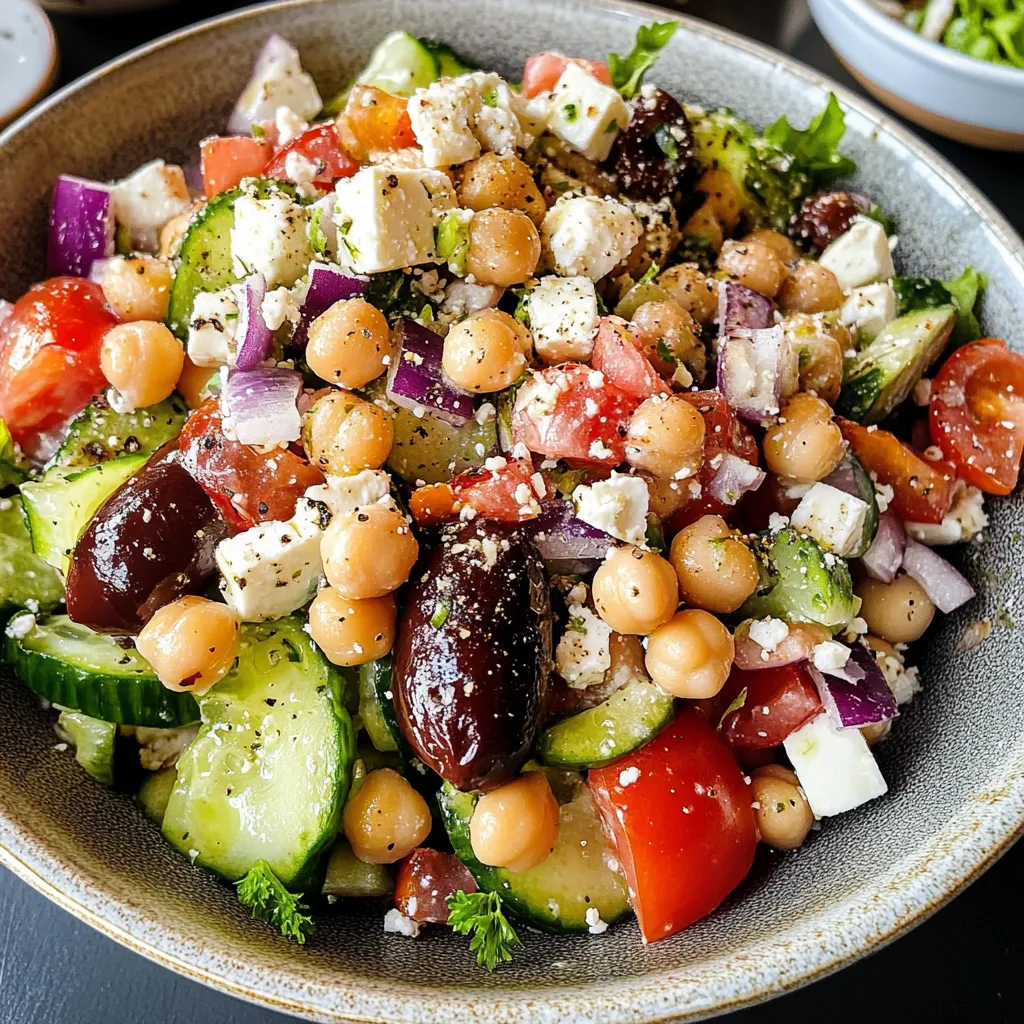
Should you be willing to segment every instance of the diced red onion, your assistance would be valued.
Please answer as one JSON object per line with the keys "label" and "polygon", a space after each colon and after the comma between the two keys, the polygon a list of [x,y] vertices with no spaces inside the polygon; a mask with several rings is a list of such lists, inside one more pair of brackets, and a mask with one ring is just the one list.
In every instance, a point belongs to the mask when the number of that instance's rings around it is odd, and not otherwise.
{"label": "diced red onion", "polygon": [[901,521],[890,509],[880,515],[877,532],[870,546],[860,560],[869,575],[880,582],[891,583],[895,577],[902,563],[907,537]]}
{"label": "diced red onion", "polygon": [[204,196],[205,192],[205,188],[201,165],[198,161],[183,166],[183,172],[186,185],[191,196],[195,198]]}
{"label": "diced red onion", "polygon": [[824,673],[808,662],[807,668],[817,687],[823,706],[838,729],[857,728],[893,719],[899,715],[896,699],[872,653],[866,646],[857,643],[850,646],[850,659],[839,673]]}
{"label": "diced red onion", "polygon": [[760,487],[766,477],[766,472],[733,454],[727,453],[723,457],[717,472],[708,485],[708,491],[716,499],[726,505],[735,505],[746,492],[756,490]]}
{"label": "diced red onion", "polygon": [[951,612],[976,596],[975,590],[965,577],[943,558],[928,547],[907,536],[902,559],[902,566],[910,576],[918,582],[938,609],[945,613]]}
{"label": "diced red onion", "polygon": [[11,315],[14,307],[13,303],[6,300],[0,299],[0,328]]}
{"label": "diced red onion", "polygon": [[302,376],[297,371],[276,367],[261,367],[248,371],[233,370],[229,374],[221,396],[222,408],[236,439],[245,444],[265,446],[294,441],[300,437],[301,423],[297,403],[302,387]]}
{"label": "diced red onion", "polygon": [[717,362],[717,381],[719,390],[741,418],[753,423],[762,424],[770,417],[777,414],[783,397],[783,388],[787,377],[786,364],[789,347],[781,327],[776,326],[765,329],[737,329],[722,339]]}
{"label": "diced red onion", "polygon": [[266,324],[262,312],[262,304],[267,292],[266,279],[258,272],[252,274],[245,280],[240,302],[238,335],[241,339],[235,364],[238,371],[252,371],[268,358],[273,346],[274,334]]}
{"label": "diced red onion", "polygon": [[55,184],[50,213],[47,261],[49,274],[53,276],[66,275],[89,277],[94,262],[113,256],[115,251],[115,225],[111,186],[69,175],[59,175]]}
{"label": "diced red onion", "polygon": [[252,121],[244,101],[251,83],[257,78],[262,76],[271,65],[297,63],[299,59],[298,51],[290,42],[278,33],[273,33],[266,41],[256,61],[248,83],[242,92],[228,121],[227,127],[229,134],[244,135],[251,133]]}
{"label": "diced red onion", "polygon": [[540,516],[521,524],[521,529],[534,543],[550,572],[568,575],[592,572],[603,562],[614,541],[609,535],[578,518],[570,501],[556,498],[543,503]]}
{"label": "diced red onion", "polygon": [[399,348],[389,369],[387,384],[387,395],[396,405],[414,411],[429,410],[431,414],[456,426],[462,426],[475,413],[473,396],[455,387],[449,382],[442,369],[443,338],[413,320],[404,318],[397,321],[394,329],[399,341]]}
{"label": "diced red onion", "polygon": [[367,278],[355,276],[329,264],[315,261],[309,265],[309,283],[306,295],[300,308],[300,319],[291,341],[294,346],[303,347],[307,343],[309,325],[336,302],[360,296],[367,288],[370,282]]}
{"label": "diced red onion", "polygon": [[723,338],[738,329],[766,329],[773,326],[774,303],[767,297],[741,284],[731,281],[724,281],[719,286],[718,322],[720,334]]}

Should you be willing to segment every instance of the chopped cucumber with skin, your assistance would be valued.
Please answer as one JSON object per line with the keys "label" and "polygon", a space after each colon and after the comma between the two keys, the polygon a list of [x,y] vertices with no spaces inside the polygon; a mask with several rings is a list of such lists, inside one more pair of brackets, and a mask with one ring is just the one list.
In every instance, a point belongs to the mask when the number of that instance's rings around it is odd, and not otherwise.
{"label": "chopped cucumber with skin", "polygon": [[18,609],[29,608],[35,611],[49,612],[63,600],[64,589],[54,569],[34,552],[30,533],[27,526],[21,496],[15,496],[9,499],[0,499],[0,622]]}
{"label": "chopped cucumber with skin", "polygon": [[137,801],[146,815],[158,825],[162,825],[169,799],[174,787],[176,778],[176,772],[173,767],[161,769],[147,775],[142,784],[137,795]]}
{"label": "chopped cucumber with skin", "polygon": [[19,484],[27,477],[30,466],[15,444],[8,428],[4,421],[0,419],[0,488],[8,487],[13,484]]}
{"label": "chopped cucumber with skin", "polygon": [[88,774],[104,785],[112,786],[114,779],[114,751],[116,736],[116,725],[74,711],[63,709],[58,719],[57,732],[74,746],[76,759]]}
{"label": "chopped cucumber with skin", "polygon": [[359,713],[368,737],[376,750],[383,753],[398,751],[401,739],[390,688],[392,668],[392,655],[359,666]]}
{"label": "chopped cucumber with skin", "polygon": [[394,889],[394,874],[390,865],[365,863],[357,858],[347,840],[342,837],[337,840],[330,854],[322,890],[323,895],[341,898],[378,898],[391,896]]}

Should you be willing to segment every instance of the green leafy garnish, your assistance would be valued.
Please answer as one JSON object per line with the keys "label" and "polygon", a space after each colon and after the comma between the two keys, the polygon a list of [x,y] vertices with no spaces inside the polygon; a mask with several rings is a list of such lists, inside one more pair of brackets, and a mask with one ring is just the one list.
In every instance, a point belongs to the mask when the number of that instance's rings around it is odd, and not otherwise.
{"label": "green leafy garnish", "polygon": [[481,94],[481,101],[484,105],[492,108],[496,108],[498,104],[498,95],[496,87],[491,86]]}
{"label": "green leafy garnish", "polygon": [[449,606],[446,601],[441,601],[436,605],[430,620],[430,624],[434,629],[439,629],[447,622],[450,612]]}
{"label": "green leafy garnish", "polygon": [[587,631],[585,621],[581,616],[573,616],[569,618],[566,630],[575,632],[586,635]]}
{"label": "green leafy garnish", "polygon": [[845,132],[845,115],[835,95],[830,93],[826,107],[812,119],[805,130],[794,129],[784,115],[764,131],[764,139],[791,156],[797,166],[820,182],[828,181],[851,175],[856,169],[855,163],[838,152],[838,146]]}
{"label": "green leafy garnish", "polygon": [[656,23],[638,28],[633,50],[625,57],[613,53],[609,54],[608,65],[612,83],[625,99],[631,99],[638,93],[645,73],[656,63],[658,53],[669,41],[678,27],[678,22]]}
{"label": "green leafy garnish", "polygon": [[21,483],[28,476],[29,464],[14,441],[12,436],[4,421],[0,419],[0,487]]}
{"label": "green leafy garnish", "polygon": [[661,125],[655,130],[654,137],[656,143],[669,161],[678,163],[680,156],[680,149],[677,141],[673,136],[668,125]]}
{"label": "green leafy garnish", "polygon": [[902,316],[909,312],[937,308],[952,304],[956,311],[956,322],[951,337],[951,344],[958,345],[980,338],[982,331],[975,309],[987,283],[985,275],[972,266],[967,266],[957,278],[948,280],[896,277],[892,282],[897,298],[897,315]]}
{"label": "green leafy garnish", "polygon": [[460,276],[465,273],[465,264],[470,242],[469,225],[456,211],[446,215],[436,229],[436,250],[439,261],[448,263],[453,271]]}
{"label": "green leafy garnish", "polygon": [[863,215],[879,223],[883,228],[887,236],[891,236],[897,232],[897,225],[893,218],[886,213],[879,204],[873,204],[869,210]]}
{"label": "green leafy garnish", "polygon": [[649,283],[660,273],[660,265],[656,262],[652,262],[641,278],[637,282],[635,288]]}
{"label": "green leafy garnish", "polygon": [[469,949],[477,954],[477,963],[492,972],[500,962],[510,962],[512,958],[512,948],[521,944],[516,933],[503,914],[501,896],[496,893],[479,892],[468,894],[460,889],[448,898],[449,915],[448,923],[458,934],[471,935]]}
{"label": "green leafy garnish", "polygon": [[325,254],[327,250],[328,240],[326,234],[321,225],[322,216],[324,211],[322,207],[313,208],[310,219],[309,237],[313,251],[319,255]]}
{"label": "green leafy garnish", "polygon": [[530,326],[530,320],[528,302],[529,289],[524,286],[510,289],[517,298],[517,304],[513,314],[514,318],[522,324],[528,327]]}
{"label": "green leafy garnish", "polygon": [[745,705],[748,694],[748,690],[745,686],[728,706],[722,715],[717,726],[718,731],[722,730],[726,718],[732,713],[740,709]]}
{"label": "green leafy garnish", "polygon": [[253,124],[251,130],[253,139],[261,139],[265,138],[266,133],[264,128],[259,124]]}
{"label": "green leafy garnish", "polygon": [[[944,45],[974,58],[1006,66],[1024,68],[1024,4],[1019,0],[957,0],[955,15],[945,28],[940,40]],[[910,11],[903,21],[914,31],[921,32],[926,22],[926,9]]]}
{"label": "green leafy garnish", "polygon": [[292,938],[301,945],[314,931],[313,921],[304,911],[309,908],[301,902],[301,894],[296,895],[287,890],[264,859],[255,863],[246,876],[235,883],[238,899],[245,906],[251,909],[253,917],[278,928],[285,937]]}
{"label": "green leafy garnish", "polygon": [[579,115],[578,105],[574,103],[565,103],[562,108],[562,112],[564,117],[567,122],[571,123],[577,120]]}
{"label": "green leafy garnish", "polygon": [[662,337],[656,341],[656,353],[663,361],[672,365],[678,365],[678,359],[668,346],[664,338]]}

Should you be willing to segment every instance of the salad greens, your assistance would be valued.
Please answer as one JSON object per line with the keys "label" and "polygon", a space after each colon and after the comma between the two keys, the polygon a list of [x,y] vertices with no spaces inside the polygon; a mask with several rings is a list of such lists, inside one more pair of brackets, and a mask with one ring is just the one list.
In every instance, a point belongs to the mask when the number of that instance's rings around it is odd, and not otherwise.
{"label": "salad greens", "polygon": [[609,53],[608,66],[613,84],[624,98],[631,99],[639,92],[643,77],[648,70],[656,63],[658,52],[665,47],[678,28],[678,22],[673,21],[642,26],[638,29],[633,49],[625,58],[615,53]]}
{"label": "salad greens", "polygon": [[935,309],[951,304],[956,311],[956,321],[951,337],[952,344],[960,345],[983,336],[976,309],[987,283],[985,275],[972,266],[967,266],[957,278],[946,280],[926,278],[895,277],[892,282],[897,298],[897,316],[926,309]]}
{"label": "salad greens", "polygon": [[[941,19],[938,24],[941,34],[938,39],[943,45],[972,57],[993,63],[1024,69],[1024,0],[956,0],[951,16],[943,29]],[[908,12],[903,22],[916,32],[928,32],[930,11],[937,1],[933,0],[925,6]]]}

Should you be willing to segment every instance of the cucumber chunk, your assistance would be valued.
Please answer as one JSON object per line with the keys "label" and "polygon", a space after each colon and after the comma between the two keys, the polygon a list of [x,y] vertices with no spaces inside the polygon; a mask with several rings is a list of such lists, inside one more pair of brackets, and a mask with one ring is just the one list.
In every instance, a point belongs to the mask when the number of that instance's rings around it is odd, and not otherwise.
{"label": "cucumber chunk", "polygon": [[674,706],[673,698],[647,679],[634,678],[598,706],[562,720],[544,730],[539,739],[536,754],[538,760],[546,765],[567,769],[581,770],[605,765],[645,744],[672,719]]}
{"label": "cucumber chunk", "polygon": [[380,752],[398,751],[403,743],[396,716],[393,698],[390,688],[392,671],[392,658],[389,654],[384,657],[359,666],[359,713],[368,736],[375,749]]}
{"label": "cucumber chunk", "polygon": [[356,743],[349,715],[343,706],[342,681],[302,630],[303,619],[293,616],[269,622],[244,624],[240,652],[234,670],[198,700],[203,724],[198,735],[178,760],[176,782],[163,823],[164,836],[195,863],[233,881],[245,876],[257,862],[264,859],[284,885],[302,887],[311,877],[323,852],[336,838],[342,806],[349,788]]}
{"label": "cucumber chunk", "polygon": [[94,515],[116,489],[143,466],[149,457],[145,453],[122,456],[70,474],[57,467],[46,472],[39,480],[23,483],[21,490],[34,553],[65,576],[77,541]]}
{"label": "cucumber chunk", "polygon": [[112,636],[96,633],[62,615],[35,622],[22,636],[18,617],[12,620],[6,642],[6,658],[22,681],[37,694],[54,704],[116,724],[156,728],[172,728],[198,721],[199,709],[191,694],[172,692],[162,685],[149,665],[134,648],[125,648]]}
{"label": "cucumber chunk", "polygon": [[8,428],[4,421],[0,419],[0,488],[20,483],[26,478],[29,468],[28,464],[15,444]]}
{"label": "cucumber chunk", "polygon": [[417,89],[428,85],[439,77],[439,65],[436,57],[421,40],[405,31],[395,31],[383,39],[374,50],[366,67],[357,78],[357,83],[371,85],[398,96],[411,96]]}
{"label": "cucumber chunk", "polygon": [[478,70],[478,67],[470,62],[446,44],[426,39],[421,39],[420,43],[435,59],[438,77],[457,77]]}
{"label": "cucumber chunk", "polygon": [[455,852],[474,876],[482,890],[499,893],[507,909],[523,922],[548,932],[588,932],[586,913],[596,908],[602,921],[611,924],[628,914],[631,909],[624,880],[607,866],[606,855],[610,850],[603,833],[598,813],[588,788],[579,775],[548,771],[553,790],[560,801],[559,833],[554,850],[538,867],[526,872],[515,872],[483,865],[474,856],[469,836],[470,820],[478,798],[476,794],[460,792],[446,783],[439,794],[441,813]]}
{"label": "cucumber chunk", "polygon": [[112,786],[114,779],[114,751],[116,735],[116,725],[73,711],[65,709],[61,711],[57,724],[57,732],[75,746],[75,758],[88,774],[104,785]]}
{"label": "cucumber chunk", "polygon": [[389,865],[365,863],[356,857],[346,839],[340,837],[332,849],[328,862],[322,891],[323,895],[345,898],[369,898],[390,896],[394,888],[393,870]]}
{"label": "cucumber chunk", "polygon": [[9,499],[0,499],[0,622],[17,610],[26,607],[36,611],[50,611],[63,600],[63,588],[55,570],[34,553],[30,534],[26,524],[21,496],[16,496]]}
{"label": "cucumber chunk", "polygon": [[144,779],[137,795],[138,802],[147,816],[158,824],[162,824],[170,796],[175,784],[176,774],[174,768],[165,768],[149,774]]}

